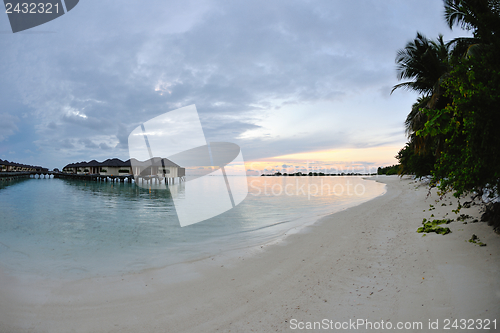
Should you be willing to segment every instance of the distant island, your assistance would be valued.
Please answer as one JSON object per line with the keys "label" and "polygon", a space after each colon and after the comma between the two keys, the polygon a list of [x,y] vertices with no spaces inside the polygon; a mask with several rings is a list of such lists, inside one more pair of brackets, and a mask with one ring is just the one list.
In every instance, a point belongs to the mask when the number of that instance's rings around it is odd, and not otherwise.
{"label": "distant island", "polygon": [[359,173],[339,173],[331,174],[320,172],[310,172],[306,174],[306,173],[299,172],[295,173],[285,173],[277,172],[273,174],[261,174],[261,176],[371,176],[378,175],[375,173],[370,173],[372,174],[364,173],[365,174]]}
{"label": "distant island", "polygon": [[314,172],[304,173],[300,172],[292,173],[284,173],[278,172],[271,174],[261,174],[261,176],[364,176],[387,175],[396,175],[401,166],[399,165],[395,165],[383,167],[378,167],[377,173],[356,173],[352,172],[348,173],[343,172],[341,173],[334,173]]}

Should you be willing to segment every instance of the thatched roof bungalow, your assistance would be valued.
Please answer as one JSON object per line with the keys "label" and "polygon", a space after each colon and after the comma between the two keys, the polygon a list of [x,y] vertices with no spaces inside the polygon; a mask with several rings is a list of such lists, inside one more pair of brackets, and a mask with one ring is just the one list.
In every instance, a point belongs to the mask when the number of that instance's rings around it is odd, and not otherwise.
{"label": "thatched roof bungalow", "polygon": [[40,166],[36,166],[23,164],[14,162],[10,162],[6,160],[1,160],[0,158],[0,172],[46,172],[49,170],[46,168],[44,168]]}
{"label": "thatched roof bungalow", "polygon": [[124,161],[117,158],[110,159],[100,162],[93,160],[89,162],[83,161],[82,162],[70,163],[63,168],[63,172],[77,174],[96,174],[109,176],[142,175],[140,176],[161,175],[165,174],[169,178],[181,177],[185,176],[185,169],[165,158],[156,157],[145,161],[139,161],[135,159]]}

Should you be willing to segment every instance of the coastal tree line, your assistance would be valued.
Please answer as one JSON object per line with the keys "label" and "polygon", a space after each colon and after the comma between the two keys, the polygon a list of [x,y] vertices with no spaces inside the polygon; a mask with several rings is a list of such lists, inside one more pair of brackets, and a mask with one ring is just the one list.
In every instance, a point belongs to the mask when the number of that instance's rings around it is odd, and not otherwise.
{"label": "coastal tree line", "polygon": [[431,185],[437,185],[443,193],[453,191],[456,197],[472,192],[483,193],[498,197],[500,189],[500,0],[444,0],[444,19],[450,28],[460,28],[471,33],[472,37],[461,37],[445,42],[441,34],[435,39],[430,39],[418,32],[415,38],[398,51],[396,58],[398,79],[404,81],[393,87],[393,92],[398,89],[408,89],[419,94],[405,121],[405,125],[408,141],[396,156],[399,161],[399,174],[413,174],[419,177],[430,175],[432,179]]}

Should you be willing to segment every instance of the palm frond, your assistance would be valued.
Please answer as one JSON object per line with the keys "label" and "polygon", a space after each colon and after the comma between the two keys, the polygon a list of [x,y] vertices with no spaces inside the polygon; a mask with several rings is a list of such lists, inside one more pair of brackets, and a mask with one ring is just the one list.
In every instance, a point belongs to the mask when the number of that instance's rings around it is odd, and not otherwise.
{"label": "palm frond", "polygon": [[405,131],[408,138],[410,138],[413,134],[419,130],[424,128],[425,123],[427,119],[423,113],[422,109],[427,107],[430,97],[420,96],[417,100],[412,106],[412,108],[405,121]]}
{"label": "palm frond", "polygon": [[471,30],[473,27],[473,23],[475,20],[471,12],[468,7],[467,1],[459,0],[445,0],[444,3],[445,10],[444,15],[445,20],[451,30],[455,25],[459,25],[462,29],[467,30]]}
{"label": "palm frond", "polygon": [[479,39],[485,44],[498,43],[500,36],[500,0],[444,0],[444,5],[445,9],[444,16],[445,20],[449,27],[458,26],[465,30],[472,31],[475,38]]}
{"label": "palm frond", "polygon": [[449,70],[448,60],[449,56],[449,46],[443,41],[443,37],[441,34],[436,41],[429,40],[422,34],[418,32],[415,39],[407,43],[403,49],[398,50],[395,60],[397,64],[397,76],[399,80],[406,79],[414,80],[410,82],[405,82],[394,86],[391,93],[398,88],[402,88],[415,91],[425,95],[431,94],[434,88],[435,84],[443,74]]}

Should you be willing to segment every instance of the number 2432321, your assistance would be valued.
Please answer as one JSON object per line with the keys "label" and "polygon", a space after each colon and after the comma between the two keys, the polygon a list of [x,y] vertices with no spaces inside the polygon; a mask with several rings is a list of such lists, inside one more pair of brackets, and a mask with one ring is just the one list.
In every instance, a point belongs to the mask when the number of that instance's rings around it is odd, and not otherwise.
{"label": "number 2432321", "polygon": [[59,12],[59,5],[57,2],[54,6],[52,3],[45,3],[39,2],[41,3],[17,3],[15,6],[11,3],[5,3],[6,9],[7,14],[15,13],[32,14],[51,14]]}

